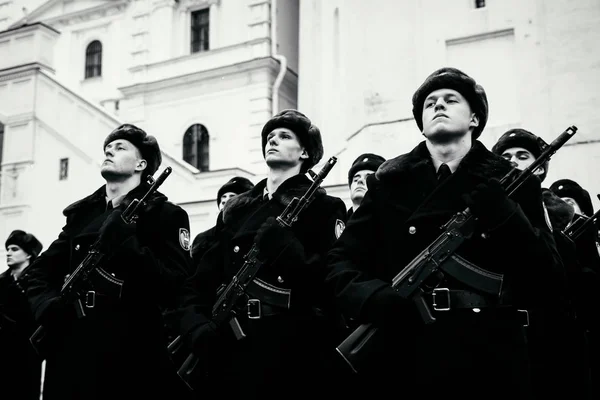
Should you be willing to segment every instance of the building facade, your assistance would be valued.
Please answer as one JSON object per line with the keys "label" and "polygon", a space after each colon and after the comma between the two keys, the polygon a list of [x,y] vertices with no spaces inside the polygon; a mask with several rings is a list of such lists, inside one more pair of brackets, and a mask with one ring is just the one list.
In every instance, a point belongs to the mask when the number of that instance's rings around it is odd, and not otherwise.
{"label": "building facade", "polygon": [[0,188],[0,237],[6,237],[14,228],[32,231],[47,247],[56,236],[64,222],[61,212],[66,205],[88,194],[103,183],[98,169],[103,158],[102,141],[110,131],[123,122],[136,124],[157,138],[163,151],[163,168],[170,164],[174,171],[161,189],[173,201],[184,206],[190,215],[192,235],[213,226],[218,211],[214,200],[219,187],[233,176],[244,176],[256,182],[266,173],[260,143],[260,131],[264,123],[280,109],[297,107],[299,2],[208,0],[134,0],[113,1],[85,0],[49,0],[24,13],[17,0],[0,9],[0,21],[10,22],[0,34],[0,120],[3,140]]}

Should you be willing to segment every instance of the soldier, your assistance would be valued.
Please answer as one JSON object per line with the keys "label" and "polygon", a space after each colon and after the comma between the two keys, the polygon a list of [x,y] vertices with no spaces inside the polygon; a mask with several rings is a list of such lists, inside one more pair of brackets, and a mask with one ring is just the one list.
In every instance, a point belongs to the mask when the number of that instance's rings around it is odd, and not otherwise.
{"label": "soldier", "polygon": [[363,153],[353,163],[348,173],[348,179],[350,190],[350,198],[352,202],[352,206],[348,211],[348,219],[353,214],[360,205],[367,191],[366,179],[370,175],[376,172],[379,167],[385,160],[383,157],[372,153]]}
{"label": "soldier", "polygon": [[[574,244],[563,232],[573,218],[574,210],[572,206],[548,189],[542,188],[543,199],[553,230],[555,241],[565,269],[566,289],[563,307],[548,307],[536,310],[530,310],[531,322],[528,333],[533,366],[532,371],[538,397],[543,398],[561,395],[584,399],[590,387],[585,335],[581,322],[576,320],[576,316],[583,317],[576,307],[583,305],[582,296],[587,296],[587,291],[581,287],[582,277],[588,275],[586,269],[581,267],[577,254],[577,249]],[[526,130],[518,128],[505,132],[493,147],[492,152],[505,158],[519,170],[523,170],[531,165],[540,155],[547,144],[541,138]],[[534,172],[543,183],[548,173],[549,163],[547,162]]]}
{"label": "soldier", "polygon": [[251,181],[243,177],[236,176],[231,179],[218,190],[217,197],[217,204],[219,211],[216,224],[215,226],[205,231],[198,234],[195,238],[192,244],[191,253],[194,265],[197,265],[200,259],[206,250],[215,239],[218,232],[222,226],[222,214],[221,212],[227,201],[239,194],[246,192],[252,189],[254,185]]}
{"label": "soldier", "polygon": [[42,249],[42,245],[33,234],[18,230],[13,230],[5,242],[8,270],[0,275],[0,343],[4,344],[0,355],[2,375],[2,392],[11,396],[16,400],[38,400],[40,396],[42,359],[35,353],[28,339],[36,328],[21,282],[23,274],[40,253]]}
{"label": "soldier", "polygon": [[577,215],[582,215],[586,217],[591,217],[594,213],[590,195],[588,191],[584,189],[575,181],[568,179],[560,179],[553,183],[550,188],[554,193],[573,206]]}
{"label": "soldier", "polygon": [[[226,398],[263,399],[276,399],[290,395],[296,398],[304,398],[314,394],[316,388],[328,381],[328,370],[325,362],[334,345],[328,338],[329,324],[322,311],[325,307],[319,291],[325,272],[323,258],[339,233],[345,219],[345,205],[339,198],[329,197],[321,187],[312,202],[301,214],[291,229],[281,228],[275,220],[294,197],[301,197],[312,183],[305,173],[323,157],[321,134],[305,115],[295,110],[284,110],[270,119],[264,126],[261,133],[263,151],[269,175],[252,189],[229,200],[223,211],[224,226],[216,243],[208,249],[201,261],[194,277],[189,280],[182,294],[180,332],[201,360],[209,360],[209,386],[219,388]],[[219,327],[211,319],[211,311],[218,286],[229,283],[244,262],[243,258],[255,241],[259,250],[259,259],[266,261],[249,289],[249,299],[239,306],[238,319],[247,338],[237,341],[233,338],[228,325]],[[205,350],[219,348],[216,357],[210,359]],[[201,387],[198,392],[205,396],[210,387]],[[217,340],[224,345],[215,347]]]}
{"label": "soldier", "polygon": [[[600,281],[600,259],[598,237],[598,227],[592,227],[575,240],[578,260],[582,272],[578,280],[574,283],[578,290],[575,298],[578,319],[586,330],[589,346],[589,361],[591,365],[591,373],[590,380],[593,384],[589,398],[597,399],[600,395],[600,333],[597,328],[599,325],[598,310],[600,306],[600,300],[597,294]],[[550,188],[555,194],[573,206],[576,211],[572,223],[579,219],[586,220],[594,214],[591,198],[588,191],[583,188],[575,181],[568,179],[561,179],[553,183]]]}
{"label": "soldier", "polygon": [[[513,197],[509,198],[498,181],[512,169],[507,161],[489,152],[478,139],[488,120],[488,102],[484,89],[469,76],[456,68],[443,68],[432,73],[415,92],[412,99],[414,120],[426,139],[409,153],[386,161],[367,181],[368,191],[362,203],[329,253],[327,283],[331,288],[342,311],[363,323],[369,322],[379,327],[382,351],[371,354],[371,361],[362,373],[370,383],[368,390],[386,392],[390,386],[418,388],[426,398],[458,397],[465,399],[530,398],[529,362],[524,327],[528,323],[526,310],[538,301],[552,301],[562,267],[551,232],[545,220],[539,180],[529,179]],[[390,286],[391,279],[442,233],[441,227],[457,212],[468,206],[476,218],[474,234],[459,247],[455,255],[457,270],[454,278],[439,271],[426,282],[424,298],[436,321],[425,325],[413,302],[405,299]],[[500,292],[493,294],[479,284],[484,276],[501,276]],[[467,283],[465,272],[478,271],[478,279]]]}
{"label": "soldier", "polygon": [[[189,243],[189,219],[184,210],[168,201],[166,196],[157,191],[146,203],[137,222],[126,225],[120,214],[134,198],[140,199],[149,187],[146,177],[154,175],[161,163],[161,153],[156,139],[134,125],[124,124],[112,131],[104,141],[105,159],[101,166],[101,174],[107,183],[91,194],[65,208],[66,224],[58,237],[30,268],[27,285],[27,294],[37,322],[46,328],[49,336],[44,387],[44,399],[122,399],[184,396],[185,392],[178,394],[182,384],[176,374],[166,349],[161,309],[174,304],[176,287],[181,285],[190,270]],[[90,245],[99,237],[106,260],[92,276],[88,290],[76,303],[85,311],[85,317],[76,318],[74,304],[65,304],[58,295],[67,274],[71,274],[85,256]]]}

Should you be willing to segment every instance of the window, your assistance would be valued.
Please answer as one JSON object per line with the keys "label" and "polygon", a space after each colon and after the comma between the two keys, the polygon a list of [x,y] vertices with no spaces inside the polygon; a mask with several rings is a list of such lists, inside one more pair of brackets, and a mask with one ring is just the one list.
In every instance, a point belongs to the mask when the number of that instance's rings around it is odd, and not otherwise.
{"label": "window", "polygon": [[475,7],[477,8],[481,8],[485,7],[485,0],[475,0]]}
{"label": "window", "polygon": [[191,53],[201,52],[209,50],[209,8],[191,12]]}
{"label": "window", "polygon": [[59,175],[59,180],[66,180],[68,176],[68,158],[62,158],[61,160],[60,158]]}
{"label": "window", "polygon": [[95,40],[88,45],[86,49],[85,74],[85,79],[101,76],[102,72],[102,45],[100,41]]}
{"label": "window", "polygon": [[195,124],[188,128],[184,135],[183,144],[183,160],[203,172],[209,170],[209,135],[207,130],[202,124]]}

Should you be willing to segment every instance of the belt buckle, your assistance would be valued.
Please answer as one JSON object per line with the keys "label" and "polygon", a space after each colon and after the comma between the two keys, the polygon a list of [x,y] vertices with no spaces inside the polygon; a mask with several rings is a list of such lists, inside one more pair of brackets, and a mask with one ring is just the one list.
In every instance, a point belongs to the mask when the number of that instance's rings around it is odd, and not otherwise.
{"label": "belt buckle", "polygon": [[261,319],[262,317],[262,312],[261,301],[258,299],[249,299],[247,303],[247,314],[249,319]]}
{"label": "belt buckle", "polygon": [[517,312],[523,314],[525,319],[525,322],[523,323],[523,327],[528,327],[530,323],[529,315],[528,310],[522,309],[517,309]]}
{"label": "belt buckle", "polygon": [[[451,307],[450,292],[449,288],[434,288],[432,294],[432,303],[434,311],[450,311]],[[445,305],[443,299],[441,305],[437,302],[441,299],[437,297],[439,293],[443,293],[445,298]]]}
{"label": "belt buckle", "polygon": [[96,304],[96,292],[94,291],[87,291],[85,295],[85,307],[88,308],[94,308]]}

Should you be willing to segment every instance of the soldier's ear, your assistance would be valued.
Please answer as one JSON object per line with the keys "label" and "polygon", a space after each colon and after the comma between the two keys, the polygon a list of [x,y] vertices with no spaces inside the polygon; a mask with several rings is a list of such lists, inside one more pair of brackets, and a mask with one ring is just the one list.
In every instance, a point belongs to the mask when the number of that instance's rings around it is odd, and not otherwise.
{"label": "soldier's ear", "polygon": [[136,171],[143,171],[147,166],[147,161],[144,159],[140,159],[137,164],[136,167]]}
{"label": "soldier's ear", "polygon": [[471,118],[469,126],[475,128],[479,126],[479,119],[478,117],[474,112],[471,116]]}
{"label": "soldier's ear", "polygon": [[309,157],[308,153],[307,153],[306,149],[303,149],[300,157],[302,159],[308,159]]}

